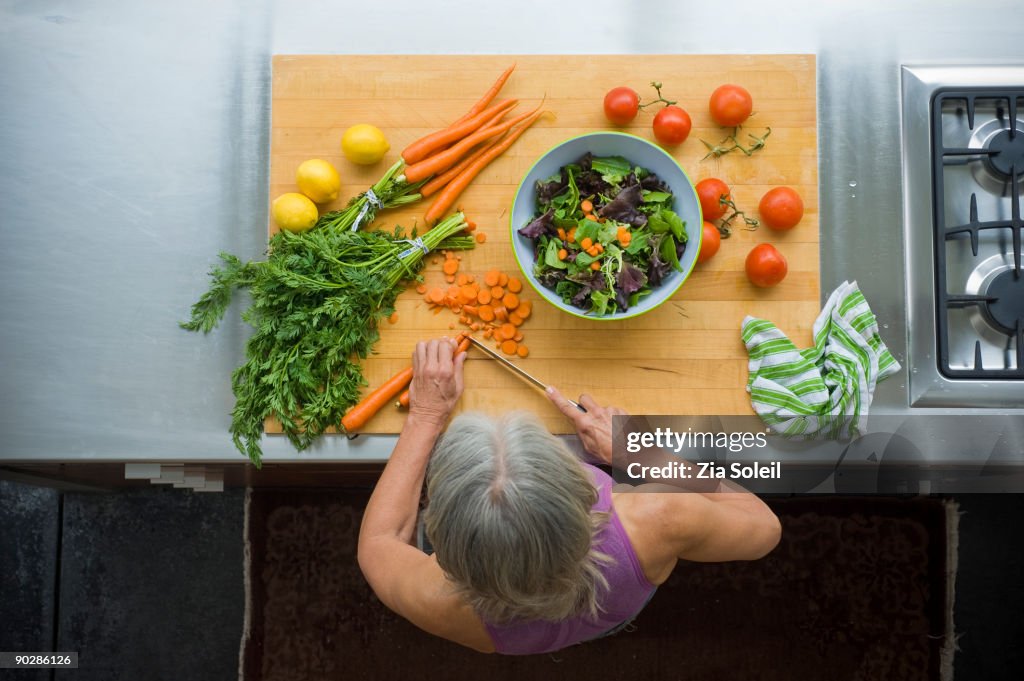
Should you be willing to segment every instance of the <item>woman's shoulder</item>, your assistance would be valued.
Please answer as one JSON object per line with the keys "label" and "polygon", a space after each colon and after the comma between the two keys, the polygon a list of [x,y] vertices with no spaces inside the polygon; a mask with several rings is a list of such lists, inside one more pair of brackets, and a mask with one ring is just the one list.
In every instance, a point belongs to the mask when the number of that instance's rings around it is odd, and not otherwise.
{"label": "woman's shoulder", "polygon": [[612,504],[627,535],[646,577],[654,584],[660,584],[666,580],[678,561],[678,547],[685,534],[688,524],[686,494],[659,493],[628,491],[631,487],[625,485],[622,491],[612,491]]}

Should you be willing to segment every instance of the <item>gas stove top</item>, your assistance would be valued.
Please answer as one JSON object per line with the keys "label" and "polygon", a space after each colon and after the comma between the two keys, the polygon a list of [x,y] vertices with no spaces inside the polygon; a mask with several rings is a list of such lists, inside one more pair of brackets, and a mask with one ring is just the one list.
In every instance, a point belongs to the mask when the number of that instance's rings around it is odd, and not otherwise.
{"label": "gas stove top", "polygon": [[1024,408],[1024,270],[1022,264],[1024,169],[1024,67],[903,67],[903,130],[905,214],[908,275],[908,316],[911,406],[997,407]]}
{"label": "gas stove top", "polygon": [[940,89],[932,99],[933,221],[936,262],[937,328],[939,370],[948,378],[1024,379],[1024,273],[1021,268],[1021,186],[1024,181],[1024,120],[1018,119],[1018,109],[1024,114],[1024,89]]}

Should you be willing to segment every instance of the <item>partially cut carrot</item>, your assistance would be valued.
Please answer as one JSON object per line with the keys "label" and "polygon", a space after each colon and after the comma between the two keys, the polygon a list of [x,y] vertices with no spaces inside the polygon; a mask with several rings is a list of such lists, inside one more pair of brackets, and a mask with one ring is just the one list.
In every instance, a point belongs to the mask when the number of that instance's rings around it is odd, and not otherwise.
{"label": "partially cut carrot", "polygon": [[[456,337],[459,343],[455,353],[455,356],[467,351],[471,343],[468,333],[464,332],[460,332]],[[410,403],[410,392],[407,388],[401,394],[398,399],[396,406],[404,407],[408,407]],[[409,370],[411,379],[411,367]]]}
{"label": "partially cut carrot", "polygon": [[365,397],[348,411],[342,419],[341,425],[345,432],[352,432],[361,428],[385,405],[397,397],[409,383],[412,379],[413,373],[412,367],[408,367],[394,376]]}
{"label": "partially cut carrot", "polygon": [[503,100],[493,106],[447,128],[430,134],[415,141],[404,149],[401,155],[404,161],[411,165],[421,161],[440,149],[458,142],[506,112],[517,104],[519,100]]}

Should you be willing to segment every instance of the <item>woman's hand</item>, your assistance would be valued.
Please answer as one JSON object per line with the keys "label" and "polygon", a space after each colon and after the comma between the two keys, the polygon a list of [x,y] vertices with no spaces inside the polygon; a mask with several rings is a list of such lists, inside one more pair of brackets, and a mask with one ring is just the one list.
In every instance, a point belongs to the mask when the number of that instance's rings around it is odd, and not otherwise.
{"label": "woman's hand", "polygon": [[413,378],[410,388],[409,416],[443,428],[463,390],[463,365],[466,358],[466,352],[455,355],[457,345],[455,339],[444,338],[418,343],[413,354]]}
{"label": "woman's hand", "polygon": [[612,417],[629,415],[623,409],[616,407],[603,407],[587,394],[581,395],[579,402],[587,411],[580,411],[564,397],[553,386],[549,386],[546,393],[548,397],[559,410],[572,421],[584,447],[590,454],[604,463],[611,465],[613,448],[612,435]]}

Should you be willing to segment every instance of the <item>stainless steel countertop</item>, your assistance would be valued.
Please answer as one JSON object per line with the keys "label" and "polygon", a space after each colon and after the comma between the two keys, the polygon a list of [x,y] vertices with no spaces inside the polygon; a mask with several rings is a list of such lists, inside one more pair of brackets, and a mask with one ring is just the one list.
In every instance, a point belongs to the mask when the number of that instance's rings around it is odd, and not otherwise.
{"label": "stainless steel countertop", "polygon": [[[206,284],[206,273],[220,249],[253,259],[264,252],[269,152],[270,56],[275,53],[817,53],[823,293],[847,279],[857,279],[886,329],[884,339],[902,362],[906,348],[899,123],[900,63],[1024,62],[1024,15],[1018,2],[864,1],[851,5],[804,1],[772,4],[739,0],[726,11],[694,3],[610,0],[519,3],[500,14],[488,3],[346,3],[312,0],[299,7],[266,1],[144,3],[110,0],[82,3],[0,2],[0,227],[3,237],[0,411],[0,462],[62,460],[242,462],[226,434],[233,400],[227,376],[243,357],[247,329],[234,314],[206,339],[176,327]],[[264,441],[266,461],[380,460],[388,455],[393,438],[324,438],[316,449],[300,455],[281,437]],[[879,386],[873,412],[908,412],[905,374]]]}

